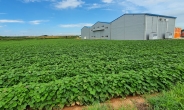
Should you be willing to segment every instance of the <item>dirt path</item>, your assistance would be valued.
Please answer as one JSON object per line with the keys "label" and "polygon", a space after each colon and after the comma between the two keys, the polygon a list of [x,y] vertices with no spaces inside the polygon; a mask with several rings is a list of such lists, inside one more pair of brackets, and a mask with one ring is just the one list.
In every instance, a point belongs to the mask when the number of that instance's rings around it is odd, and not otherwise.
{"label": "dirt path", "polygon": [[[123,99],[121,98],[114,98],[109,101],[106,102],[101,104],[102,105],[108,105],[112,106],[112,109],[115,110],[116,110],[121,107],[124,107],[128,109],[132,109],[136,108],[138,110],[148,110],[148,106],[149,107],[144,98],[140,96],[130,96]],[[73,106],[71,107],[66,107],[61,110],[83,110],[85,108],[89,108],[85,106]]]}

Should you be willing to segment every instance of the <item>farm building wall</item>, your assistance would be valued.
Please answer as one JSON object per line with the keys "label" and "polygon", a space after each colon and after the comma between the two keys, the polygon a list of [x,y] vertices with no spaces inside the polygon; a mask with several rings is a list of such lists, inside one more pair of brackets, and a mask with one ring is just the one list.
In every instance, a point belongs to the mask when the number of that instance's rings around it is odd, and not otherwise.
{"label": "farm building wall", "polygon": [[138,14],[140,13],[136,14],[125,14],[122,16],[121,16],[110,23],[106,22],[98,22],[96,23],[88,30],[84,28],[81,32],[82,34],[82,36],[87,35],[87,31],[89,36],[88,38],[91,39],[103,39],[122,40],[147,40],[151,38],[154,39],[173,38],[174,34],[175,22],[176,17],[153,14],[146,13]]}
{"label": "farm building wall", "polygon": [[145,28],[144,19],[144,15],[124,15],[117,19],[112,22],[111,23],[111,39],[118,40],[144,40],[144,26]]}
{"label": "farm building wall", "polygon": [[145,24],[144,19],[145,19],[144,15],[125,15],[125,39],[123,40],[144,40],[144,34]]}
{"label": "farm building wall", "polygon": [[156,16],[152,16],[146,15],[145,23],[146,25],[145,30],[146,38],[144,39],[149,39],[150,32],[151,33],[156,33],[157,35],[157,39],[162,39],[166,38],[166,33],[171,33],[172,35],[172,39],[174,36],[175,20],[174,18]]}
{"label": "farm building wall", "polygon": [[84,39],[90,39],[90,27],[88,27],[84,26],[81,30],[81,38]]}
{"label": "farm building wall", "polygon": [[110,39],[110,23],[102,22],[98,22],[94,24],[90,29],[90,39]]}

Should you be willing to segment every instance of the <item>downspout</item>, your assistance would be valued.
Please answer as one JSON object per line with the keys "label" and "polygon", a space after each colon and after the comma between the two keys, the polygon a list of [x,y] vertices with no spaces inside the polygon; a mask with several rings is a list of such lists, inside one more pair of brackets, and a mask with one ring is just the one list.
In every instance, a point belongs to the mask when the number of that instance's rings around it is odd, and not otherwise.
{"label": "downspout", "polygon": [[167,25],[166,30],[166,34],[168,31],[168,21],[166,21],[166,27]]}
{"label": "downspout", "polygon": [[147,26],[147,18],[146,20],[147,16],[145,14],[145,19],[144,23],[145,21],[144,25],[145,23],[144,35],[144,40],[147,40],[147,34],[146,36]]}
{"label": "downspout", "polygon": [[91,26],[89,29],[89,39],[91,39],[90,33],[91,31]]}
{"label": "downspout", "polygon": [[173,33],[173,37],[174,39],[175,31],[175,27],[176,17],[174,20],[174,25],[173,32],[172,35]]}
{"label": "downspout", "polygon": [[109,24],[110,30],[110,41],[111,39],[111,23]]}
{"label": "downspout", "polygon": [[126,16],[124,16],[124,24],[123,28],[124,32],[123,40],[125,40],[125,20]]}
{"label": "downspout", "polygon": [[158,37],[158,25],[159,17],[157,15],[157,30],[156,28],[157,32],[156,31],[157,35]]}

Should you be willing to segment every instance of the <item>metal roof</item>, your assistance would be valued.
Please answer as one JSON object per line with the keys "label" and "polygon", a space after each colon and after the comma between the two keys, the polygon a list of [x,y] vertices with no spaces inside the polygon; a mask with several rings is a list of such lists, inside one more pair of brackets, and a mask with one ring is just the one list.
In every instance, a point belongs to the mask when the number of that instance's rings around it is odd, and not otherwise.
{"label": "metal roof", "polygon": [[123,15],[142,15],[155,16],[164,17],[171,18],[175,18],[176,19],[178,17],[169,16],[156,14],[146,13],[127,13]]}
{"label": "metal roof", "polygon": [[82,29],[86,27],[89,28],[90,28],[95,25],[95,24],[100,23],[110,24],[112,22],[103,22],[99,21],[97,22],[91,26],[84,26]]}
{"label": "metal roof", "polygon": [[109,24],[112,22],[103,22],[99,21],[97,22],[93,25],[91,27],[98,23],[102,23]]}
{"label": "metal roof", "polygon": [[172,18],[176,19],[178,17],[168,16],[156,14],[146,13],[127,13],[123,15],[122,15],[111,22],[111,23],[116,20],[125,15],[142,15],[155,16],[163,17]]}
{"label": "metal roof", "polygon": [[[178,17],[169,16],[156,14],[146,13],[127,13],[123,15],[122,15],[111,22],[101,22],[99,21],[97,22],[93,25],[91,27],[98,23],[103,23],[110,24],[114,21],[125,15],[142,15],[155,16],[161,17],[172,18],[176,19]],[[85,26],[82,28],[86,27],[88,26]],[[89,28],[90,28],[90,27],[89,26]]]}
{"label": "metal roof", "polygon": [[83,26],[89,28],[92,26]]}
{"label": "metal roof", "polygon": [[86,27],[86,28],[90,28],[90,26],[84,26],[82,29]]}

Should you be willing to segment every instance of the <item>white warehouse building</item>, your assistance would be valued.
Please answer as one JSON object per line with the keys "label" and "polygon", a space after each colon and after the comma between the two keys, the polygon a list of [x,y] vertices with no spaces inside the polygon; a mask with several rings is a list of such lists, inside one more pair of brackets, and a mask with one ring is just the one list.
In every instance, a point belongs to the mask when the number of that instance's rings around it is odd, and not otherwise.
{"label": "white warehouse building", "polygon": [[111,22],[98,22],[93,25],[94,26],[88,27],[84,26],[81,30],[81,38],[84,39],[101,39],[120,40],[139,40],[158,39],[173,38],[174,33],[175,23],[176,17],[161,15],[145,13],[139,13],[135,14],[125,14],[116,19]]}

